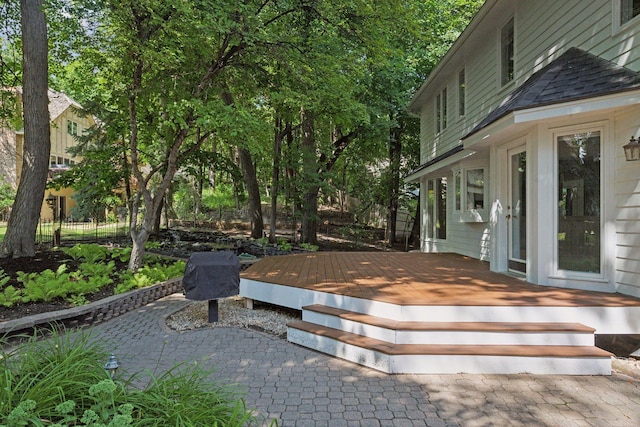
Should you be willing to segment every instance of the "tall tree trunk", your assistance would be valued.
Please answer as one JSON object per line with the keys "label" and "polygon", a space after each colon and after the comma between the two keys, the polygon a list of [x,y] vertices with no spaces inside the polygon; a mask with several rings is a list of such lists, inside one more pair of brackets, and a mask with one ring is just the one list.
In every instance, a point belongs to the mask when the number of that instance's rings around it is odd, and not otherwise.
{"label": "tall tree trunk", "polygon": [[303,191],[301,227],[301,238],[302,242],[317,245],[317,227],[318,223],[317,212],[319,187],[318,183],[320,178],[318,168],[316,152],[314,129],[314,118],[313,113],[306,111],[302,111],[302,158],[303,180]]}
{"label": "tall tree trunk", "polygon": [[400,179],[401,144],[400,140],[401,128],[397,127],[390,130],[389,151],[389,157],[390,165],[389,170],[390,178],[388,182],[389,184],[387,195],[388,199],[387,230],[387,240],[390,245],[396,243],[397,219]]}
{"label": "tall tree trunk", "polygon": [[42,0],[20,0],[23,49],[23,96],[24,138],[22,156],[22,169],[19,183],[5,237],[0,247],[0,257],[30,257],[35,255],[35,237],[47,179],[50,153],[50,122],[48,108],[48,56],[46,20]]}
{"label": "tall tree trunk", "polygon": [[162,220],[162,216],[165,205],[165,201],[164,197],[163,197],[159,207],[156,212],[153,224],[152,233],[154,235],[158,235],[160,231],[161,227]]}
{"label": "tall tree trunk", "polygon": [[[251,220],[251,237],[256,239],[262,237],[264,226],[263,217],[261,207],[261,201],[256,169],[251,157],[251,153],[245,148],[237,147],[239,161],[242,172],[247,188],[249,203],[249,213]],[[222,100],[228,105],[234,105],[233,97],[227,85],[223,83],[220,83],[222,89],[220,95]]]}
{"label": "tall tree trunk", "polygon": [[264,228],[259,188],[255,166],[252,161],[250,152],[244,148],[238,147],[239,161],[244,179],[247,187],[249,206],[249,213],[251,220],[251,237],[255,239],[261,238]]}
{"label": "tall tree trunk", "polygon": [[[276,242],[277,209],[277,201],[279,189],[279,176],[280,166],[281,148],[283,136],[282,127],[282,119],[278,118],[276,122],[274,140],[274,146],[273,155],[274,153],[272,176],[270,223],[270,229],[269,240],[272,244]],[[290,124],[287,122],[287,129],[290,129]]]}

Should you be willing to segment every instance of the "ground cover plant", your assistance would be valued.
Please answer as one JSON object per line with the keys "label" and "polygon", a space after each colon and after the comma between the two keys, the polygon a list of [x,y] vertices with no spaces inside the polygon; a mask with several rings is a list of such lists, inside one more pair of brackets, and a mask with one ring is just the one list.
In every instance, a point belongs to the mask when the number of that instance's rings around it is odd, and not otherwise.
{"label": "ground cover plant", "polygon": [[[145,257],[144,266],[134,274],[126,268],[131,248],[109,248],[96,244],[78,244],[69,248],[62,248],[39,254],[40,259],[45,259],[45,264],[38,267],[37,259],[23,259],[15,268],[15,260],[3,260],[0,264],[0,321],[20,315],[34,314],[30,309],[43,308],[37,312],[48,311],[47,304],[56,306],[60,309],[79,305],[111,295],[150,285],[181,276],[184,272],[185,262],[167,259],[149,254]],[[4,271],[3,265],[12,261],[13,270],[11,275]],[[16,270],[24,266],[24,270]]]}
{"label": "ground cover plant", "polygon": [[59,331],[46,340],[34,337],[9,350],[6,342],[0,342],[0,347],[4,349],[0,355],[0,426],[83,426],[87,427],[128,426],[240,426],[256,424],[251,411],[246,408],[238,390],[227,385],[219,384],[211,380],[212,372],[205,371],[196,364],[178,365],[159,377],[144,372],[145,378],[151,378],[144,389],[132,386],[139,374],[112,379],[103,367],[108,355],[96,340],[92,340],[90,334],[80,333],[70,334]]}

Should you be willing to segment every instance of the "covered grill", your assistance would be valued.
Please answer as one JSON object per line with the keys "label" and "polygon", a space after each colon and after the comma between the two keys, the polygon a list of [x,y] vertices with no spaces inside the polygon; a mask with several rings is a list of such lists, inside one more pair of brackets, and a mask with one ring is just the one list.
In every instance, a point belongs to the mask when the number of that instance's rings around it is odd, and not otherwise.
{"label": "covered grill", "polygon": [[229,251],[221,251],[217,252],[194,252],[187,262],[182,282],[186,298],[193,300],[209,300],[208,321],[213,322],[218,322],[218,299],[239,294],[240,276],[239,278],[240,264],[238,258],[235,254]]}

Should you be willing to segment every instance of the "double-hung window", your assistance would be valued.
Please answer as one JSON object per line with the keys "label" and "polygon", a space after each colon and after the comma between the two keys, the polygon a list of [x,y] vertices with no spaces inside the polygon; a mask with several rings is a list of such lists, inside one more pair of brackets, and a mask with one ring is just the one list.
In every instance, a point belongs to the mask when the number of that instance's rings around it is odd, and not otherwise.
{"label": "double-hung window", "polygon": [[500,62],[500,73],[501,83],[503,86],[514,80],[514,20],[512,17],[507,24],[501,29],[501,34],[500,49],[501,55]]}
{"label": "double-hung window", "polygon": [[68,134],[76,136],[78,135],[78,123],[70,120],[68,120],[67,123],[67,130]]}
{"label": "double-hung window", "polygon": [[441,92],[437,94],[436,99],[436,134],[438,134],[444,130],[447,126],[447,90],[445,87]]}
{"label": "double-hung window", "polygon": [[458,75],[458,113],[460,117],[464,116],[466,112],[466,84],[465,69],[463,68]]}

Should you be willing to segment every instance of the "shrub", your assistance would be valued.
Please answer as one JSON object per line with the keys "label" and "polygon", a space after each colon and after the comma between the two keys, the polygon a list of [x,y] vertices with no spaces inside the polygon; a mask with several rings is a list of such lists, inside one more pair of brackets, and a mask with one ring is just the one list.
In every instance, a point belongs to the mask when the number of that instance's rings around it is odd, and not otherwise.
{"label": "shrub", "polygon": [[63,249],[64,253],[76,260],[82,261],[77,270],[72,272],[67,272],[67,264],[62,264],[55,272],[48,269],[38,273],[17,272],[17,279],[23,286],[22,290],[11,286],[4,287],[10,278],[0,269],[0,305],[10,307],[19,302],[50,302],[57,298],[65,298],[74,305],[80,305],[87,302],[86,296],[98,291],[102,288],[113,284],[116,280],[122,282],[115,288],[115,293],[122,293],[132,289],[148,286],[180,276],[184,273],[185,262],[179,261],[168,263],[157,256],[145,255],[144,261],[147,265],[134,275],[127,271],[123,273],[117,273],[114,258],[123,262],[128,261],[132,248],[118,248],[111,250],[96,244],[78,244],[71,248]]}
{"label": "shrub", "polygon": [[177,261],[169,265],[165,265],[159,262],[146,265],[139,269],[135,274],[128,270],[120,274],[120,282],[116,287],[115,294],[119,294],[134,289],[145,287],[177,277],[181,276],[184,272],[186,265],[185,261]]}
{"label": "shrub", "polygon": [[94,263],[104,261],[110,254],[109,249],[98,244],[77,244],[70,248],[63,247],[60,250],[74,260],[83,260],[90,263]]}
{"label": "shrub", "polygon": [[301,249],[314,252],[319,250],[319,246],[307,243],[301,243],[300,246]]}
{"label": "shrub", "polygon": [[[177,365],[165,374],[157,378],[152,376],[148,386],[143,389],[134,388],[133,384],[138,374],[122,381],[113,381],[101,366],[107,359],[107,354],[98,342],[88,334],[66,334],[55,331],[51,338],[44,340],[33,337],[9,351],[2,351],[0,358],[0,426],[117,426],[194,426],[198,425],[207,426],[221,425],[234,427],[255,423],[255,419],[236,391],[228,386],[214,383],[210,379],[212,372],[203,370],[197,365]],[[5,342],[0,342],[1,348],[8,348]]]}

